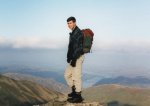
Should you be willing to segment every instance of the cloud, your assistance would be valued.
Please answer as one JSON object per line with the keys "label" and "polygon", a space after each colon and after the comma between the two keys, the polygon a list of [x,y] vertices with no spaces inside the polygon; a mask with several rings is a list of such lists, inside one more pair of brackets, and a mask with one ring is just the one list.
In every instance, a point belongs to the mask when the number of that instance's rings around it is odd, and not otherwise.
{"label": "cloud", "polygon": [[6,48],[4,47],[10,47],[12,45],[11,41],[8,41],[10,40],[2,36],[0,36],[0,47]]}
{"label": "cloud", "polygon": [[[0,47],[4,47],[19,48],[39,48],[52,49],[56,49],[67,48],[68,42],[68,40],[66,39],[57,38],[53,37],[54,38],[46,37],[45,38],[43,37],[34,36],[30,37],[21,37],[7,38],[3,36],[1,36],[0,39]],[[108,40],[104,39],[102,40],[94,40],[93,45],[93,50],[112,51],[126,52],[130,51],[135,52],[137,51],[142,52],[144,51],[145,52],[149,51],[150,53],[150,40],[148,39],[122,39],[116,40],[118,39],[114,39]]]}
{"label": "cloud", "polygon": [[140,38],[136,39],[127,38],[125,39],[115,39],[107,40],[109,39],[98,40],[93,43],[93,47],[95,50],[100,49],[98,50],[108,51],[127,52],[148,52],[146,51],[150,52],[150,39],[142,38],[138,39]]}
{"label": "cloud", "polygon": [[45,48],[50,49],[48,48],[52,49],[56,49],[64,47],[65,43],[61,41],[61,39],[48,38],[40,37],[20,37],[10,38],[0,37],[0,47],[8,47],[8,46],[12,48]]}
{"label": "cloud", "polygon": [[2,44],[6,42],[6,39],[4,37],[0,36],[0,44]]}

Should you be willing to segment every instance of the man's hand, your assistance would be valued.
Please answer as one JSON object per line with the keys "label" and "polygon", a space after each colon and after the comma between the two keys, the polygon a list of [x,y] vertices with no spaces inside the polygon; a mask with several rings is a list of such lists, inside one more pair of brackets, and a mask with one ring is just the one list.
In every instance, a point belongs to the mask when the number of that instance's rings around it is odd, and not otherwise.
{"label": "man's hand", "polygon": [[73,59],[71,62],[71,66],[74,67],[76,66],[76,59]]}
{"label": "man's hand", "polygon": [[69,58],[67,58],[67,62],[70,63],[71,59]]}

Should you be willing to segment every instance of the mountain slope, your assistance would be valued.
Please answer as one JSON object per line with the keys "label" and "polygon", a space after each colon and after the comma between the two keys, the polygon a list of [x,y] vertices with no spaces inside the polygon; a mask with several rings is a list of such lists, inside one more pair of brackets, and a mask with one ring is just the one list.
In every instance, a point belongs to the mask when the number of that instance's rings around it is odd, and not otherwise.
{"label": "mountain slope", "polygon": [[52,89],[59,92],[65,93],[69,91],[69,87],[68,87],[65,85],[59,82],[58,82],[51,78],[43,78],[31,75],[24,74],[14,73],[7,73],[3,74],[3,75],[11,78],[17,80],[25,80],[37,83],[41,85],[50,89]]}
{"label": "mountain slope", "polygon": [[124,86],[113,84],[103,84],[105,85],[100,85],[91,87],[84,90],[83,93],[84,98],[89,101],[95,101],[99,102],[100,101],[104,103],[107,103],[108,105],[109,106],[149,106],[150,102],[150,89],[146,88],[148,89],[133,87]]}
{"label": "mountain slope", "polygon": [[38,84],[28,81],[19,81],[9,78],[5,76],[0,75],[0,106],[31,106],[38,103],[38,104],[45,103],[55,98],[62,97],[64,96],[62,94],[52,90],[45,88]]}

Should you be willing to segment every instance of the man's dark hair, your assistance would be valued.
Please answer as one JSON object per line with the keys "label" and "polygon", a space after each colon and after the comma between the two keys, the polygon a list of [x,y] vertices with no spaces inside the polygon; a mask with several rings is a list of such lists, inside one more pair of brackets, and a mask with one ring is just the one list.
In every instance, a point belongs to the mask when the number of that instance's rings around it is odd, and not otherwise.
{"label": "man's dark hair", "polygon": [[67,21],[67,22],[71,21],[76,22],[76,21],[75,17],[72,17],[72,16],[68,18]]}

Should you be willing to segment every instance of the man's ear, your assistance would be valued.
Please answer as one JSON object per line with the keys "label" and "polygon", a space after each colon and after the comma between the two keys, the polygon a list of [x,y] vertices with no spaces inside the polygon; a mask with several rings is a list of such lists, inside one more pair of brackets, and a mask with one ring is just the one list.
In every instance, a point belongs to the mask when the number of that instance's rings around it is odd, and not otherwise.
{"label": "man's ear", "polygon": [[76,22],[74,22],[75,27],[76,26]]}

